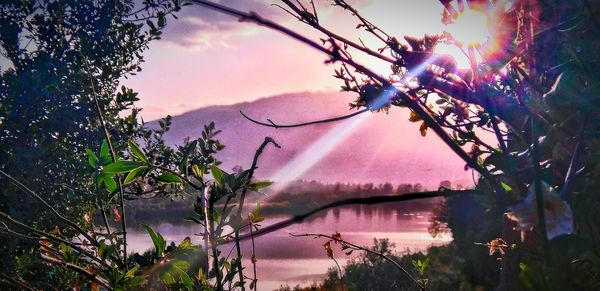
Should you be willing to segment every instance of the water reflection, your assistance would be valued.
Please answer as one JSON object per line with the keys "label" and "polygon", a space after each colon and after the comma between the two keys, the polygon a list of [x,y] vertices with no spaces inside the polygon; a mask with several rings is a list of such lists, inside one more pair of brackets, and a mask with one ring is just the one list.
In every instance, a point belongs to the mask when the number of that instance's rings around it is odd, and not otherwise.
{"label": "water reflection", "polygon": [[[316,233],[331,234],[339,231],[345,240],[362,246],[372,246],[374,238],[389,238],[398,251],[410,250],[414,251],[425,250],[428,246],[444,244],[452,239],[449,234],[434,239],[427,232],[432,205],[418,205],[388,204],[375,206],[352,206],[330,210],[299,224],[269,234],[256,239],[257,271],[261,290],[271,290],[286,282],[291,285],[300,284],[308,284],[321,278],[330,267],[334,267],[335,263],[328,259],[322,245],[325,240],[306,237],[291,237],[288,233]],[[184,222],[174,223],[157,222],[149,223],[169,241],[179,242],[184,238],[200,231],[199,225]],[[152,243],[142,228],[130,229],[130,248],[139,252],[152,247]],[[334,249],[336,258],[342,264],[359,255],[355,251],[351,256],[347,256],[338,249]],[[245,258],[250,258],[252,251],[250,241],[242,242],[242,251]],[[263,223],[263,227],[289,217],[284,216],[270,216]],[[223,245],[222,251],[227,254],[233,245]],[[193,243],[201,243],[199,236],[192,236]],[[245,262],[249,266],[250,262]]]}

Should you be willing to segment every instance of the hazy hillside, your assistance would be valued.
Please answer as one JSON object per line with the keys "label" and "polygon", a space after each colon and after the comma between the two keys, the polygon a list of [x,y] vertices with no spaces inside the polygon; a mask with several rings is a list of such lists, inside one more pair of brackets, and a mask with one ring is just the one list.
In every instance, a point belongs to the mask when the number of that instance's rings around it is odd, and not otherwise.
{"label": "hazy hillside", "polygon": [[[440,142],[438,137],[431,133],[424,138],[420,136],[417,124],[409,122],[407,110],[395,109],[388,115],[381,113],[373,114],[358,126],[349,137],[342,141],[328,154],[299,178],[318,180],[324,182],[364,182],[421,183],[426,186],[436,187],[441,179],[466,184],[471,183],[471,173],[463,170],[464,163]],[[226,148],[219,157],[224,163],[224,169],[228,170],[237,165],[248,167],[256,148],[260,145],[265,136],[271,136],[282,146],[281,150],[269,146],[260,159],[257,175],[263,178],[269,178],[279,169],[338,124],[330,124],[288,129],[278,129],[259,126],[248,121],[239,114],[240,110],[257,119],[262,120],[270,119],[278,123],[291,123],[325,118],[348,113],[348,103],[353,100],[353,95],[334,93],[294,93],[259,99],[255,101],[223,106],[213,106],[194,110],[178,116],[174,116],[172,130],[165,137],[170,144],[180,144],[186,136],[199,136],[203,125],[213,120],[223,132],[219,135]]]}

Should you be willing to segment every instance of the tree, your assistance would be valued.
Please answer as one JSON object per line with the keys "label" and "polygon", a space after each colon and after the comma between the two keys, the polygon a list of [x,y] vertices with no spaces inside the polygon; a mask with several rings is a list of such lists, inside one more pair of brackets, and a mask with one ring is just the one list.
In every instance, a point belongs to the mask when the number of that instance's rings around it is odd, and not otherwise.
{"label": "tree", "polygon": [[[298,20],[321,33],[320,43],[253,13],[247,13],[209,1],[192,0],[192,2],[283,33],[327,55],[326,64],[340,64],[334,75],[343,82],[342,89],[359,95],[350,108],[366,109],[343,117],[302,123],[297,126],[336,121],[369,111],[387,111],[396,106],[409,109],[409,121],[420,123],[421,134],[425,136],[432,131],[466,163],[465,169],[472,169],[480,175],[476,188],[482,195],[476,198],[450,198],[446,221],[452,230],[459,253],[470,261],[485,256],[485,251],[476,251],[473,241],[488,247],[491,254],[502,253],[502,268],[485,259],[462,270],[470,285],[499,286],[499,290],[597,290],[600,258],[599,221],[595,209],[600,203],[598,179],[599,110],[598,106],[599,60],[597,53],[600,28],[597,18],[600,9],[597,1],[458,1],[440,0],[444,10],[442,22],[453,23],[466,13],[483,13],[491,17],[491,41],[473,42],[457,38],[452,34],[426,35],[421,38],[407,37],[402,41],[380,29],[345,0],[333,0],[333,4],[354,16],[358,24],[355,28],[364,30],[381,42],[381,47],[367,47],[361,42],[351,40],[322,25],[313,2],[282,0],[282,8]],[[442,42],[461,48],[469,59],[470,69],[459,70],[453,57],[436,53],[434,48]],[[364,54],[390,64],[390,72],[374,72],[353,58],[358,54]],[[488,131],[496,137],[494,144],[489,144],[479,137],[481,131]],[[276,128],[293,126],[262,122],[247,118],[254,122]],[[474,269],[480,273],[473,277],[468,276]],[[521,234],[514,232],[516,226]]]}
{"label": "tree", "polygon": [[[133,141],[118,137],[117,153],[109,154],[111,136],[106,129],[128,127],[116,117],[102,121],[108,146],[100,146],[100,156],[88,150],[89,164],[97,171],[91,175],[100,189],[96,194],[122,200],[114,210],[116,219],[126,218],[121,185],[131,183],[126,190],[148,183],[160,192],[191,188],[197,196],[195,216],[190,219],[202,226],[209,265],[194,283],[187,274],[190,265],[178,260],[171,263],[162,281],[174,287],[210,287],[206,277],[213,278],[215,289],[222,290],[228,284],[245,288],[239,249],[236,257],[223,260],[216,245],[231,240],[221,232],[225,226],[233,228],[235,246],[240,240],[266,234],[302,220],[323,210],[344,205],[394,202],[436,197],[449,197],[440,219],[449,226],[455,239],[449,250],[458,259],[450,265],[462,268],[450,278],[464,278],[461,287],[466,289],[498,286],[500,290],[597,290],[600,265],[597,207],[600,201],[598,146],[600,142],[599,129],[597,53],[599,28],[596,18],[600,5],[584,0],[570,3],[551,1],[441,1],[444,22],[459,21],[460,15],[477,11],[493,15],[492,41],[502,49],[496,50],[486,44],[462,40],[449,33],[400,40],[382,31],[345,0],[334,0],[333,4],[353,15],[358,22],[357,29],[363,29],[382,42],[380,48],[370,48],[346,38],[321,25],[315,6],[284,0],[285,9],[297,19],[322,33],[323,39],[314,41],[252,12],[242,12],[211,1],[189,0],[195,3],[274,29],[311,46],[327,55],[327,63],[340,65],[334,75],[343,82],[342,89],[359,95],[351,107],[361,110],[343,117],[304,123],[297,126],[336,121],[372,111],[386,111],[396,107],[407,108],[407,120],[419,123],[422,136],[433,132],[465,162],[466,167],[480,174],[475,189],[455,191],[443,188],[435,191],[347,199],[330,203],[259,230],[257,224],[263,219],[258,208],[248,215],[248,225],[242,225],[241,210],[246,192],[269,184],[251,181],[260,151],[272,140],[266,139],[257,152],[249,170],[232,174],[221,171],[212,155],[221,147],[212,139],[214,126],[207,126],[202,138],[188,142],[168,158],[149,156],[154,147],[162,148],[160,141],[151,140],[145,131],[140,137],[151,145],[143,150]],[[126,258],[97,239],[91,239],[93,254],[48,232],[43,232],[46,238],[39,237],[42,253],[48,259],[68,260],[67,268],[85,274],[88,281],[117,289],[140,284],[139,265],[130,269]],[[165,238],[147,228],[156,248],[147,269],[153,270],[152,264],[169,261],[173,250],[193,250],[188,239],[167,252]],[[453,57],[435,53],[435,47],[444,41],[465,50],[471,68],[459,71]],[[357,53],[363,53],[390,64],[390,72],[375,72],[352,58]],[[340,233],[329,236],[315,233],[304,235],[330,239],[324,246],[331,258],[331,241],[356,250],[366,250],[342,240]],[[98,61],[95,69],[88,69],[87,51],[83,50],[78,69],[86,66],[86,74],[102,80],[104,70]],[[91,85],[94,98],[110,96],[113,82]],[[424,277],[418,280],[401,266],[401,270],[416,288],[426,289]],[[487,130],[497,138],[490,145],[478,136]],[[7,55],[20,46],[6,36]],[[97,113],[110,112],[109,103],[99,103]],[[21,60],[15,57],[13,75],[17,74]],[[238,214],[229,203],[239,198]],[[40,124],[35,123],[15,128],[36,129]],[[378,257],[399,266],[393,259],[374,253]],[[62,243],[59,250],[48,245],[50,241]],[[3,220],[15,223],[10,216],[0,212]],[[45,139],[35,137],[30,140],[36,146]],[[25,16],[19,18],[25,28],[30,20]],[[423,261],[415,263],[423,277]],[[3,114],[18,112],[18,104]],[[79,260],[71,254],[86,256],[90,260]],[[283,127],[273,123],[256,122],[266,126]],[[246,235],[239,232],[244,226],[251,230]],[[250,283],[250,289],[257,284],[256,274]],[[214,209],[223,200],[223,211]],[[99,205],[100,213],[105,215],[105,205]],[[161,133],[169,126],[165,119]],[[494,256],[501,256],[501,268]],[[23,15],[18,8],[13,15]],[[129,153],[123,152],[127,141]],[[89,235],[84,229],[80,234]]]}
{"label": "tree", "polygon": [[[1,55],[0,112],[0,169],[21,181],[26,181],[27,185],[55,207],[66,211],[69,217],[76,217],[78,222],[84,221],[83,212],[96,201],[85,192],[94,188],[94,181],[90,178],[91,171],[86,164],[86,148],[99,148],[105,136],[104,130],[118,142],[112,150],[118,153],[124,150],[124,143],[129,139],[149,134],[137,120],[139,109],[133,105],[139,99],[133,90],[123,87],[119,89],[120,80],[141,70],[143,55],[150,41],[160,38],[162,28],[166,25],[166,16],[178,11],[181,6],[178,0],[146,0],[140,3],[128,0],[118,1],[26,1],[12,0],[2,4],[0,15],[0,51]],[[68,237],[72,234],[42,206],[3,176],[0,180],[0,210],[21,221],[46,229],[54,229]],[[41,283],[62,281],[46,271],[32,255],[31,244],[2,239],[0,247],[5,255],[1,259],[3,272],[15,271],[11,274],[5,273],[6,277]]]}

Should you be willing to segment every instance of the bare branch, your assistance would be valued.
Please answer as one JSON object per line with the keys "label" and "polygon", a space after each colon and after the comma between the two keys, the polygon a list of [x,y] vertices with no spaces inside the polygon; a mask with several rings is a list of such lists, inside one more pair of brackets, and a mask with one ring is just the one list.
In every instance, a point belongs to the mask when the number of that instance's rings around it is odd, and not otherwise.
{"label": "bare branch", "polygon": [[[384,196],[374,196],[362,198],[352,198],[340,200],[321,206],[283,221],[264,227],[253,233],[254,238],[260,236],[282,229],[291,225],[300,223],[309,217],[328,209],[348,205],[369,205],[394,202],[398,202],[425,199],[437,197],[447,197],[459,195],[471,195],[481,193],[476,190],[471,189],[467,190],[457,190],[441,189],[437,191],[414,192],[396,195]],[[249,233],[239,236],[240,241],[250,238],[252,236]]]}
{"label": "bare branch", "polygon": [[[268,144],[271,143],[278,148],[281,147],[270,137],[265,137],[265,138],[261,145],[257,149],[253,158],[252,164],[248,174],[248,183],[250,183],[257,165],[258,159]],[[240,196],[240,200],[237,214],[240,218],[242,213],[245,198],[248,188],[244,187]],[[238,258],[241,257],[241,248],[239,242],[239,229],[236,229],[234,234],[235,238],[236,251]],[[243,270],[240,260],[240,264],[238,272],[240,281],[242,282],[244,281]],[[256,280],[256,268],[254,265],[254,280]],[[254,253],[254,240],[252,240],[253,248]],[[246,289],[242,284],[242,290]],[[252,229],[250,229],[251,235],[252,237]],[[253,283],[256,284],[256,282]]]}
{"label": "bare branch", "polygon": [[36,289],[30,287],[27,282],[22,279],[18,278],[15,278],[12,276],[7,275],[3,273],[0,273],[0,279],[19,287],[23,289],[23,290],[36,291]]}
{"label": "bare branch", "polygon": [[85,276],[89,279],[97,283],[103,287],[109,290],[113,290],[112,286],[103,278],[96,275],[80,266],[76,265],[72,263],[66,262],[57,258],[52,257],[44,254],[40,254],[41,258],[46,261],[50,263],[64,267],[75,271]]}
{"label": "bare branch", "polygon": [[7,214],[0,211],[0,218],[1,218],[21,228],[31,232],[41,237],[45,237],[50,241],[57,243],[61,243],[67,245],[74,250],[101,264],[102,265],[107,268],[111,268],[112,267],[102,260],[91,254],[74,243],[63,239],[48,233],[27,225],[13,218]]}
{"label": "bare branch", "polygon": [[89,234],[78,225],[74,222],[67,218],[61,214],[53,207],[40,196],[32,190],[10,175],[0,169],[0,174],[5,177],[9,179],[9,181],[20,189],[27,193],[31,195],[37,200],[41,202],[52,214],[73,228],[87,239],[96,246],[99,246],[98,242],[93,239]]}
{"label": "bare branch", "polygon": [[293,124],[287,124],[283,125],[277,124],[272,121],[268,118],[269,123],[262,122],[252,118],[248,116],[242,111],[239,112],[247,119],[252,122],[263,126],[277,128],[290,128],[299,127],[318,124],[333,122],[342,120],[347,119],[366,112],[370,109],[364,109],[353,113],[341,116],[326,119],[307,122],[303,123]]}

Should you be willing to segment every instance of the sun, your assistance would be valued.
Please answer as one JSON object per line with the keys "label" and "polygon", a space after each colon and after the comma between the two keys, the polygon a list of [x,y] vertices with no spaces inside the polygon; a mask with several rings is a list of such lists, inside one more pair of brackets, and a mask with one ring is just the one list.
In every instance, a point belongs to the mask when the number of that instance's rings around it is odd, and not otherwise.
{"label": "sun", "polygon": [[452,24],[448,24],[447,31],[454,39],[464,46],[477,46],[486,43],[490,38],[490,19],[483,11],[471,9],[470,8],[464,10],[456,19]]}
{"label": "sun", "polygon": [[[458,70],[462,70],[471,68],[471,59],[477,63],[481,62],[481,57],[473,48],[482,46],[489,42],[492,38],[490,30],[490,18],[483,10],[477,9],[467,8],[457,16],[453,22],[447,25],[445,31],[451,38],[453,43],[441,43],[436,46],[435,52],[441,54],[446,54],[451,56],[456,60]],[[471,50],[471,56],[468,55]]]}

